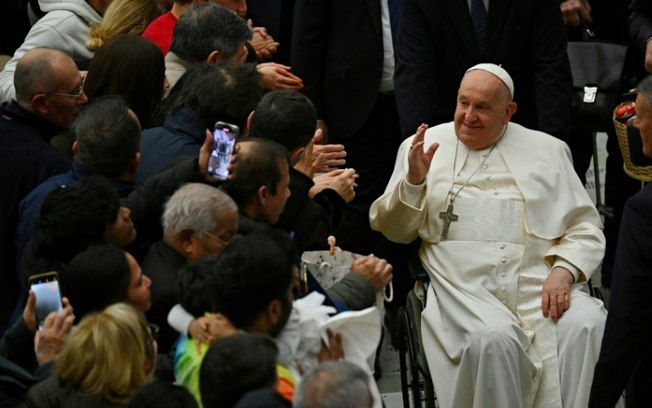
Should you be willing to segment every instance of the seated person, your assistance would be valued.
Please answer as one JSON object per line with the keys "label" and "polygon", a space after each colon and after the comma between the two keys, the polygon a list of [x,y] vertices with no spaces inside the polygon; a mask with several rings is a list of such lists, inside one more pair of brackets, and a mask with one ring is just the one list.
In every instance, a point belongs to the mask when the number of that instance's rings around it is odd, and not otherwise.
{"label": "seated person", "polygon": [[208,350],[202,362],[199,377],[199,384],[203,407],[233,407],[247,392],[262,388],[273,387],[277,382],[276,367],[277,347],[273,339],[266,335],[259,333],[240,333],[219,340],[212,344]]}
{"label": "seated person", "polygon": [[60,283],[62,295],[67,297],[75,306],[75,321],[79,321],[87,314],[94,311],[99,311],[112,304],[123,302],[129,304],[144,314],[151,306],[150,293],[151,280],[143,274],[137,262],[132,255],[115,245],[106,243],[100,243],[91,246],[74,257],[60,276]]}
{"label": "seated person", "polygon": [[589,296],[585,285],[602,260],[605,242],[600,217],[574,170],[567,145],[558,139],[541,132],[530,130],[509,120],[516,110],[513,81],[505,69],[493,64],[478,64],[467,71],[460,84],[454,121],[429,129],[424,125],[401,145],[392,177],[385,193],[375,201],[370,210],[371,226],[395,242],[408,243],[419,237],[422,241],[419,257],[430,277],[426,306],[422,314],[423,345],[440,407],[490,406],[495,407],[547,406],[586,407],[606,316],[602,302]]}
{"label": "seated person", "polygon": [[146,384],[155,363],[156,346],[143,315],[132,307],[121,302],[110,306],[100,312],[87,315],[70,334],[58,358],[55,373],[47,379],[31,388],[27,398],[27,407],[51,408],[67,406],[87,406],[110,407],[125,405],[134,392]]}

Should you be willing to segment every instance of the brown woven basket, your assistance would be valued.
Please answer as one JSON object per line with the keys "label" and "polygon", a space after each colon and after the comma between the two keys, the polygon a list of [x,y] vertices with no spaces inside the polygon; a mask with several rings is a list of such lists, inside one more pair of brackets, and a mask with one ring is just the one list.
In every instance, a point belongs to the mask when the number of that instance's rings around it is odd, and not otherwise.
{"label": "brown woven basket", "polygon": [[624,124],[616,120],[615,115],[615,111],[624,104],[619,104],[614,110],[613,121],[624,163],[624,170],[627,175],[637,180],[645,182],[652,181],[652,166],[640,166],[634,165],[631,159],[629,146],[627,126]]}

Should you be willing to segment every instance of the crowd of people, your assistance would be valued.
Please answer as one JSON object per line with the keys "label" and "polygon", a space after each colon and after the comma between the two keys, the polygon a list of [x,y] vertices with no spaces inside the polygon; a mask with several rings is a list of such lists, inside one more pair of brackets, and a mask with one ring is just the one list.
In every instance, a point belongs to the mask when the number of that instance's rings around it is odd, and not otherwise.
{"label": "crowd of people", "polygon": [[[396,339],[396,315],[413,283],[406,268],[417,257],[430,278],[421,324],[423,346],[440,407],[647,407],[646,389],[652,382],[652,309],[646,300],[652,288],[651,190],[624,177],[618,152],[611,149],[607,167],[607,201],[614,213],[604,222],[585,189],[586,147],[571,121],[572,81],[566,46],[578,27],[604,28],[608,16],[617,16],[618,30],[604,30],[605,39],[632,44],[623,86],[638,78],[635,127],[640,131],[644,155],[652,157],[652,63],[652,3],[638,0],[616,5],[600,0],[467,0],[348,0],[23,0],[11,11],[23,34],[7,36],[9,58],[0,75],[0,407],[380,407],[378,351],[363,359],[348,332],[324,328],[333,314],[372,310],[392,282],[397,294],[371,324]],[[309,270],[301,257],[305,251],[352,252],[355,260],[334,283]],[[602,271],[602,287],[613,288],[608,306],[587,292],[592,274]],[[43,313],[45,293],[33,285],[46,275],[56,288],[54,307]],[[209,163],[217,150],[228,165],[226,178],[215,176]],[[216,138],[226,128],[235,139],[233,149]]]}

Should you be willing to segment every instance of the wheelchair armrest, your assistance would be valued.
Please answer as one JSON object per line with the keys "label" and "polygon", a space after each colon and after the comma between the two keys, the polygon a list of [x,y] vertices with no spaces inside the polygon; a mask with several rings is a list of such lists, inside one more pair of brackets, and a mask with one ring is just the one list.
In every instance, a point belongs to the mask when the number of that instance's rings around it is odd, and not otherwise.
{"label": "wheelchair armrest", "polygon": [[409,260],[408,267],[409,272],[412,277],[415,281],[429,282],[429,277],[428,273],[423,266],[419,258],[418,257],[414,257]]}

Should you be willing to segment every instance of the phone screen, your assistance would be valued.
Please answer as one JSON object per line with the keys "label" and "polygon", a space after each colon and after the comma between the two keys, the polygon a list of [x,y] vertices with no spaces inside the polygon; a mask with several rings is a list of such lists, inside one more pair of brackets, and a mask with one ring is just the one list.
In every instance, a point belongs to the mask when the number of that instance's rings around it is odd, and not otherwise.
{"label": "phone screen", "polygon": [[235,145],[238,132],[238,126],[227,124],[222,122],[218,122],[215,127],[213,134],[213,146],[208,165],[208,174],[215,179],[224,180],[227,178],[229,172],[228,168]]}
{"label": "phone screen", "polygon": [[49,274],[38,275],[30,279],[31,288],[35,295],[36,299],[36,317],[39,330],[41,330],[45,318],[52,312],[56,312],[62,310],[62,305],[59,285],[56,273],[47,273]]}

